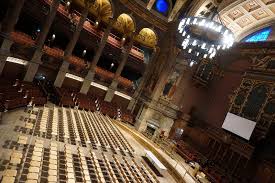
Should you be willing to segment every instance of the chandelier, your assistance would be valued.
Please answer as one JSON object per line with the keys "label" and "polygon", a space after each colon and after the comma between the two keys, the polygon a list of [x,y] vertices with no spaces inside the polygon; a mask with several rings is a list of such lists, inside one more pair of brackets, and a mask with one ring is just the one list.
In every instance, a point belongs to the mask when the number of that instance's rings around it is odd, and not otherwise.
{"label": "chandelier", "polygon": [[222,49],[223,50],[231,48],[234,42],[234,37],[232,31],[223,25],[219,23],[214,21],[213,18],[209,19],[201,17],[189,17],[181,20],[178,27],[178,30],[181,35],[183,39],[182,44],[182,49],[186,50],[185,54],[190,61],[190,66],[197,63],[203,58],[205,59],[209,58],[210,60],[216,56],[218,50]]}

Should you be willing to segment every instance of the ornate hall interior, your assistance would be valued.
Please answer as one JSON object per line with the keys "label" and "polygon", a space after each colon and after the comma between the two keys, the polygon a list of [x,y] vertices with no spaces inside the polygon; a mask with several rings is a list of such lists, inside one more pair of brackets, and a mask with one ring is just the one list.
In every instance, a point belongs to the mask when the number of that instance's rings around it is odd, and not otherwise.
{"label": "ornate hall interior", "polygon": [[275,183],[275,0],[0,0],[0,183],[45,183],[49,182],[72,183],[80,182],[105,183]]}

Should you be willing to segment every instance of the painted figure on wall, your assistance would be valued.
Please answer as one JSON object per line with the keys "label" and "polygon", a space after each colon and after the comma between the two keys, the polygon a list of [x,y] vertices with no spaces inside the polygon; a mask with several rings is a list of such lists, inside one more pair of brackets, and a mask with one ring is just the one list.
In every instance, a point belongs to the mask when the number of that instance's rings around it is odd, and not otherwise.
{"label": "painted figure on wall", "polygon": [[171,99],[173,96],[175,92],[179,78],[180,78],[180,71],[176,69],[175,69],[173,73],[171,74],[166,83],[163,91],[163,97],[167,99]]}
{"label": "painted figure on wall", "polygon": [[173,97],[176,91],[178,85],[181,79],[181,77],[183,73],[185,67],[179,62],[175,65],[175,66],[172,73],[168,78],[163,90],[163,98],[167,100],[171,100]]}

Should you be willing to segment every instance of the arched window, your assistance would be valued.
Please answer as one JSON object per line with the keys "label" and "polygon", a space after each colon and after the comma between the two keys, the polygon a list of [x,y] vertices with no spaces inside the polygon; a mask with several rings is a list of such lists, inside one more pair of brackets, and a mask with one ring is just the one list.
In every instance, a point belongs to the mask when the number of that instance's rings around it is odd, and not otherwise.
{"label": "arched window", "polygon": [[256,32],[251,34],[245,38],[244,38],[242,42],[257,42],[266,41],[268,38],[272,30],[271,27],[267,27],[265,28],[260,30]]}
{"label": "arched window", "polygon": [[154,9],[165,16],[167,16],[169,11],[170,5],[169,1],[167,0],[156,0],[154,7]]}

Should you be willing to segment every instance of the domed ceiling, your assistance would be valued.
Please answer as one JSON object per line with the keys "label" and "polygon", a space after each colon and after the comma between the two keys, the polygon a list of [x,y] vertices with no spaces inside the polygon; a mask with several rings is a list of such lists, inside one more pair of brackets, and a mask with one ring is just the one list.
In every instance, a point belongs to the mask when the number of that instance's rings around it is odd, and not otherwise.
{"label": "domed ceiling", "polygon": [[152,48],[156,46],[157,42],[157,37],[155,33],[152,29],[147,28],[143,28],[136,37],[136,41],[137,41],[142,44],[149,47],[153,47]]}
{"label": "domed ceiling", "polygon": [[[111,4],[109,0],[96,0],[95,4],[91,6],[90,11],[90,13],[102,20],[106,22],[112,17],[112,8]],[[134,21],[131,16],[125,13],[122,13],[117,19],[113,26],[113,28],[120,32],[124,35],[128,35],[136,31],[136,26]],[[136,41],[145,46],[150,47],[152,48],[156,46],[157,42],[157,36],[154,31],[149,28],[143,28],[135,38],[135,42]],[[85,6],[84,0],[74,0],[74,2],[83,7]]]}
{"label": "domed ceiling", "polygon": [[[108,21],[111,16],[112,18],[112,8],[111,4],[109,0],[96,0],[96,2],[91,7],[89,11],[90,11],[90,13],[94,15],[100,19],[106,21]],[[84,0],[74,0],[77,4],[83,7],[85,6]]]}
{"label": "domed ceiling", "polygon": [[126,35],[129,35],[130,33],[135,31],[135,24],[132,18],[127,14],[124,13],[122,14],[118,17],[116,23],[115,21],[114,28],[116,29],[122,33]]}

